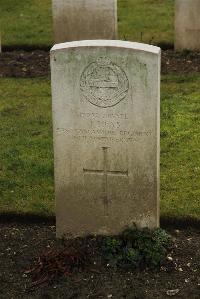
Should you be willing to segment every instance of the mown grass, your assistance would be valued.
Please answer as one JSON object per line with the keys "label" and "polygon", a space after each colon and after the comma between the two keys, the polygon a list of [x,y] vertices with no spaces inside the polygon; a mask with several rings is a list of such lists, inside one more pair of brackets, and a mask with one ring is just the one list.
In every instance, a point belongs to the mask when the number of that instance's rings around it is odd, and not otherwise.
{"label": "mown grass", "polygon": [[198,75],[194,77],[184,76],[165,76],[162,82],[161,122],[161,210],[165,215],[178,216],[183,216],[200,217],[200,189],[199,185],[200,179],[200,123],[199,119],[200,111],[200,78]]}
{"label": "mown grass", "polygon": [[0,24],[2,39],[2,46],[11,46],[20,45],[23,47],[24,45],[29,46],[48,46],[50,47],[53,43],[52,13],[51,4],[51,0],[0,0],[0,9],[1,13]]}
{"label": "mown grass", "polygon": [[[22,0],[18,1],[14,0],[0,0],[0,10],[1,12],[0,25],[2,37],[2,44],[5,46],[25,46],[42,46],[51,47],[53,43],[53,34],[52,17],[51,0]],[[119,39],[129,40],[155,44],[160,43],[173,44],[173,29],[174,7],[174,0],[118,0],[118,17]]]}
{"label": "mown grass", "polygon": [[50,90],[49,80],[23,79],[1,79],[1,90],[0,94],[1,102],[0,106],[1,116],[1,155],[2,159],[0,184],[2,189],[0,195],[0,212],[18,212],[20,213],[27,212],[45,215],[53,213],[54,202],[53,187],[53,164],[52,141]]}
{"label": "mown grass", "polygon": [[173,44],[174,20],[174,0],[118,0],[118,16],[119,38],[127,40],[147,43],[154,44]]}
{"label": "mown grass", "polygon": [[[0,169],[1,179],[0,212],[32,213],[44,215],[54,215],[53,166],[52,131],[50,83],[49,79],[28,79],[0,78],[1,87],[0,96],[2,100],[0,105],[1,119],[1,153],[2,161]],[[200,79],[197,75],[192,77],[174,76],[164,76],[162,80],[161,121],[161,214],[165,216],[188,217],[199,218],[200,212],[200,190],[199,186],[200,176],[200,160],[199,137],[200,125],[199,121],[200,105]]]}

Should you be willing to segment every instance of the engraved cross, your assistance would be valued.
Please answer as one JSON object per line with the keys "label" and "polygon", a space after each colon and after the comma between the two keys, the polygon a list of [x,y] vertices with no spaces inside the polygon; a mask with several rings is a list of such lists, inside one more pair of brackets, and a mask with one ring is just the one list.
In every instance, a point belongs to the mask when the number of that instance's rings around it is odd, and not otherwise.
{"label": "engraved cross", "polygon": [[85,173],[98,174],[103,175],[103,180],[104,182],[103,187],[104,185],[103,191],[103,195],[104,211],[105,216],[108,216],[108,206],[109,202],[108,195],[108,175],[124,176],[128,177],[128,170],[124,171],[117,171],[119,170],[114,171],[108,170],[108,147],[102,147],[103,153],[103,169],[98,169],[96,170],[83,168],[83,170]]}

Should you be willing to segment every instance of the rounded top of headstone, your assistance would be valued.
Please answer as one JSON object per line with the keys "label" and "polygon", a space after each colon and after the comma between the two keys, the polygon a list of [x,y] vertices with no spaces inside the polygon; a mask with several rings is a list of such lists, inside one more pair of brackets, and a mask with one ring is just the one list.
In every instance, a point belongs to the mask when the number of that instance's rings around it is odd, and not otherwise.
{"label": "rounded top of headstone", "polygon": [[160,54],[161,49],[159,47],[141,43],[125,41],[117,40],[85,40],[81,41],[77,41],[62,43],[54,45],[51,49],[51,53],[53,51],[68,49],[71,48],[90,47],[108,47],[119,48],[123,48],[141,51],[148,52],[154,54]]}

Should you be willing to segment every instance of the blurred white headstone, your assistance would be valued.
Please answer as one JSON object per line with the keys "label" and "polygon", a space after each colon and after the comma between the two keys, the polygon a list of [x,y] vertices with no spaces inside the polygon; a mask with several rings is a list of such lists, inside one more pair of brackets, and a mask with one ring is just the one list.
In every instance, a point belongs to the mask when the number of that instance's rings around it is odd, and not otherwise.
{"label": "blurred white headstone", "polygon": [[175,49],[178,50],[188,49],[191,50],[200,50],[200,0],[176,0],[175,5]]}
{"label": "blurred white headstone", "polygon": [[96,39],[116,39],[117,35],[117,0],[53,0],[53,13],[54,29],[55,43],[59,43],[69,41]]}

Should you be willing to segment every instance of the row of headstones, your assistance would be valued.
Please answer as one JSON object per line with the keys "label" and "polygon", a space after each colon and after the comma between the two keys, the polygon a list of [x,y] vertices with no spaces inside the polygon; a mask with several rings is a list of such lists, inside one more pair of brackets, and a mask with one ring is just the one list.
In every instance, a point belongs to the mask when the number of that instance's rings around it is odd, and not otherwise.
{"label": "row of headstones", "polygon": [[159,121],[160,101],[159,97],[160,83],[160,48],[148,45],[113,40],[117,35],[117,6],[116,0],[72,0],[62,1],[54,0],[54,14],[56,41],[83,40],[56,44],[51,51],[51,73],[54,127],[55,181],[57,232],[58,237],[72,237],[91,234],[115,234],[127,227],[133,226],[154,228],[159,226]]}
{"label": "row of headstones", "polygon": [[[160,142],[160,48],[153,46],[130,42],[108,40],[116,37],[117,9],[115,0],[75,0],[62,1],[54,0],[54,14],[58,42],[61,35],[62,41],[70,40],[91,39],[86,40],[62,43],[54,46],[51,51],[51,74],[53,106],[54,147],[55,167],[55,180],[57,237],[72,237],[91,234],[117,234],[125,228],[134,226],[154,228],[159,226],[159,174]],[[183,2],[187,5],[185,0],[178,0],[177,4]]]}
{"label": "row of headstones", "polygon": [[[54,22],[55,42],[57,43],[76,40],[105,39],[117,39],[117,0],[53,0],[53,16]],[[200,0],[176,0],[175,9],[175,50],[189,49],[194,50],[200,49]]]}

